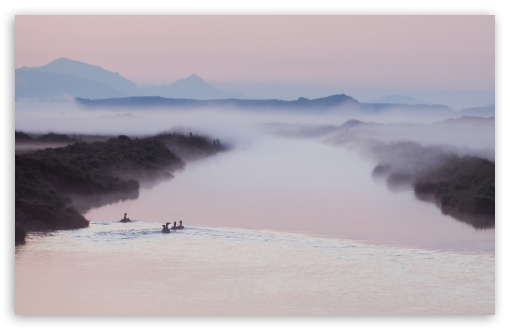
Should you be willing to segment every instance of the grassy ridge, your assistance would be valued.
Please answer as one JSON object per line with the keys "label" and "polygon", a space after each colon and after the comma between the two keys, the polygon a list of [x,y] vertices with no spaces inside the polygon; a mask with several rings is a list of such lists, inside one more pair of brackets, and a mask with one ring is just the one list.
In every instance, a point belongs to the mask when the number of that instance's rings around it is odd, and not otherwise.
{"label": "grassy ridge", "polygon": [[[175,144],[186,142],[189,146],[182,149],[204,150],[204,154],[212,154],[220,149],[202,137],[185,138],[181,135],[170,137],[163,135],[158,138],[132,139],[124,135],[101,142],[86,143],[80,142],[59,148],[50,148],[15,155],[15,203],[16,225],[16,242],[21,244],[27,231],[36,230],[68,229],[86,227],[89,222],[71,205],[70,195],[92,196],[117,192],[126,193],[138,191],[139,184],[136,178],[145,173],[168,172],[184,167],[184,162],[165,146],[165,142],[171,141]],[[26,136],[17,134],[24,139],[28,140]]]}
{"label": "grassy ridge", "polygon": [[184,160],[194,160],[210,156],[217,153],[218,151],[227,149],[228,147],[224,144],[217,144],[210,139],[198,135],[189,136],[181,134],[171,133],[162,133],[155,136],[154,138],[161,142],[179,157]]}

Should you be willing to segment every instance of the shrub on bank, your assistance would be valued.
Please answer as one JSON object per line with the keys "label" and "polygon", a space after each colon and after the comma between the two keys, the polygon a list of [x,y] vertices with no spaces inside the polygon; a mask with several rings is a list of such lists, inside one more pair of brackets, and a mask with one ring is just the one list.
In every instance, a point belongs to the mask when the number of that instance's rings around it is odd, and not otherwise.
{"label": "shrub on bank", "polygon": [[495,163],[489,160],[477,157],[466,156],[462,157],[453,156],[436,168],[424,173],[416,178],[414,185],[415,192],[419,196],[431,195],[437,202],[445,213],[465,213],[485,215],[495,215]]}
{"label": "shrub on bank", "polygon": [[15,201],[16,223],[16,243],[23,242],[26,231],[34,230],[65,229],[79,228],[88,226],[88,221],[72,207],[69,195],[83,195],[87,196],[117,192],[127,192],[139,190],[139,183],[135,179],[139,173],[163,170],[173,170],[183,167],[184,163],[160,142],[153,138],[141,139],[131,139],[125,135],[102,142],[87,143],[81,142],[59,148],[49,148],[15,156]]}

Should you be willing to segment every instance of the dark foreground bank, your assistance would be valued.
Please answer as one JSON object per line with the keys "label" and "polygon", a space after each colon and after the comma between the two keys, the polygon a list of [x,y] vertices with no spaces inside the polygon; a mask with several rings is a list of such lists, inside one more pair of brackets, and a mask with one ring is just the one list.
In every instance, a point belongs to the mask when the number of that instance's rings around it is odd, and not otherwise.
{"label": "dark foreground bank", "polygon": [[[184,167],[185,163],[184,159],[195,159],[212,155],[226,148],[211,139],[199,136],[187,136],[173,133],[144,138],[131,138],[122,135],[99,142],[82,142],[91,138],[76,142],[71,138],[59,136],[59,142],[69,143],[66,147],[50,148],[15,154],[15,240],[16,244],[23,243],[27,232],[49,230],[82,228],[88,226],[88,222],[80,213],[84,207],[83,201],[97,201],[96,196],[113,196],[118,199],[137,197],[139,186],[139,178],[149,176],[162,176],[171,177],[173,172]],[[16,132],[16,144],[33,143],[38,138],[31,138],[30,134]],[[72,201],[76,198],[81,200],[79,207]]]}

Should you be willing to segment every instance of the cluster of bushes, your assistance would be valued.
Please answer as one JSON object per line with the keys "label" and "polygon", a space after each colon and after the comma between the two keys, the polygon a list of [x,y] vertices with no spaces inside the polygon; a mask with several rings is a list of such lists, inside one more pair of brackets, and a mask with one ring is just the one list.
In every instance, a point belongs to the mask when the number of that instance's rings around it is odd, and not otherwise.
{"label": "cluster of bushes", "polygon": [[[137,191],[139,187],[137,176],[143,173],[158,171],[171,171],[184,167],[184,162],[166,147],[159,138],[132,139],[126,136],[120,136],[104,142],[95,142],[91,143],[79,142],[60,148],[49,148],[15,156],[15,189],[16,243],[23,242],[26,231],[34,230],[61,229],[79,228],[88,226],[88,222],[71,204],[70,195],[90,196],[115,192],[128,192]],[[16,138],[27,138],[17,131]],[[65,138],[59,137],[60,141]]]}
{"label": "cluster of bushes", "polygon": [[181,134],[171,133],[163,133],[155,136],[155,138],[163,143],[167,147],[175,153],[181,158],[185,160],[193,160],[209,156],[215,154],[220,151],[227,149],[227,146],[218,140],[213,140],[202,136],[198,136],[190,134],[189,136]]}
{"label": "cluster of bushes", "polygon": [[58,183],[52,181],[51,173],[45,172],[48,167],[39,165],[44,163],[40,161],[34,163],[29,157],[16,155],[15,164],[15,197],[16,243],[23,243],[26,231],[36,230],[74,228],[86,227],[88,224],[87,220],[70,206],[70,200],[60,191]]}
{"label": "cluster of bushes", "polygon": [[463,214],[468,214],[467,219],[474,219],[468,215],[485,215],[482,225],[474,224],[477,227],[494,227],[495,201],[495,163],[489,160],[477,157],[465,156],[466,157],[451,156],[439,166],[422,174],[415,179],[414,184],[414,189],[417,196],[423,199],[427,199],[431,196],[438,204],[445,214],[450,214],[457,218]]}
{"label": "cluster of bushes", "polygon": [[34,137],[24,132],[16,131],[15,134],[15,142],[47,142],[68,143],[76,141],[65,134],[51,133],[45,134]]}

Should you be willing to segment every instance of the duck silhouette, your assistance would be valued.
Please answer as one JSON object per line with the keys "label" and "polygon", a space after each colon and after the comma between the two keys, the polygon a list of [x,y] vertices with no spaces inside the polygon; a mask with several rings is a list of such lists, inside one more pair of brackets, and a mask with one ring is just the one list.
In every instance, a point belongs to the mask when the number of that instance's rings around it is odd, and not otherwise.
{"label": "duck silhouette", "polygon": [[124,218],[119,221],[122,222],[129,222],[131,221],[130,218],[127,218],[127,213],[124,213]]}
{"label": "duck silhouette", "polygon": [[168,226],[170,223],[171,222],[166,222],[166,224],[161,226],[163,227],[162,232],[163,233],[170,233],[170,228],[169,230]]}

